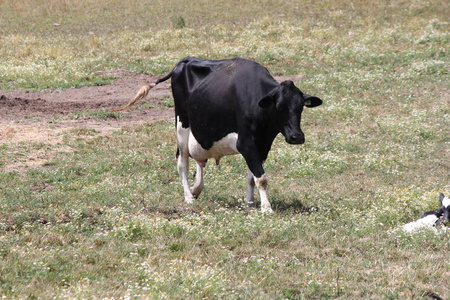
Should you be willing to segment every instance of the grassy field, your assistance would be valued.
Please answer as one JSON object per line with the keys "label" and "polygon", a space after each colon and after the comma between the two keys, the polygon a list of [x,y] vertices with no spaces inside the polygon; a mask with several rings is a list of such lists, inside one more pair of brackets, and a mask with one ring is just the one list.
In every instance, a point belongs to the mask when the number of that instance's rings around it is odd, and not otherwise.
{"label": "grassy field", "polygon": [[[133,72],[162,75],[186,55],[212,59],[239,56],[257,60],[275,74],[306,74],[297,85],[306,92],[324,99],[324,106],[304,111],[302,127],[306,135],[306,144],[298,147],[286,145],[281,137],[276,140],[265,167],[269,180],[269,196],[275,213],[268,215],[244,208],[246,165],[239,155],[222,159],[220,169],[213,164],[206,165],[205,191],[190,210],[184,203],[174,157],[176,147],[173,122],[159,122],[125,127],[108,135],[92,129],[70,129],[61,134],[59,143],[0,141],[0,294],[1,298],[158,299],[391,299],[450,298],[450,232],[422,231],[406,235],[400,226],[416,219],[425,211],[437,208],[439,191],[450,195],[449,114],[449,5],[443,1],[303,1],[136,1],[4,0],[0,2],[0,90],[18,89],[37,90],[106,84],[113,79],[96,77],[95,72],[119,67]],[[42,165],[26,168],[21,172],[6,171],[6,166],[20,161],[36,150],[52,152],[52,157]]]}

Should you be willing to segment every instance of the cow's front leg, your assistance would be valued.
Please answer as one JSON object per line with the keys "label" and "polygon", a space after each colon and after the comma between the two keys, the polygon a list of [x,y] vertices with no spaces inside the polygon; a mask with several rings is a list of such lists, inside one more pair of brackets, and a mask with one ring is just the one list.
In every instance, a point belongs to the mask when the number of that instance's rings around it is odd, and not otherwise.
{"label": "cow's front leg", "polygon": [[261,202],[261,211],[264,213],[272,213],[273,211],[271,208],[270,202],[268,201],[267,190],[268,182],[267,177],[264,173],[261,177],[256,177],[255,175],[254,180],[255,184],[259,191]]}
{"label": "cow's front leg", "polygon": [[[268,181],[266,176],[262,165],[263,161],[259,156],[256,145],[247,141],[247,143],[237,143],[238,150],[243,156],[246,161],[250,171],[247,176],[247,183],[248,183],[246,200],[247,204],[254,199],[254,186],[257,187],[260,195],[261,203],[261,210],[263,213],[268,212],[268,213],[273,212],[271,208],[270,202],[268,200],[267,191]],[[254,176],[252,181],[251,176]]]}

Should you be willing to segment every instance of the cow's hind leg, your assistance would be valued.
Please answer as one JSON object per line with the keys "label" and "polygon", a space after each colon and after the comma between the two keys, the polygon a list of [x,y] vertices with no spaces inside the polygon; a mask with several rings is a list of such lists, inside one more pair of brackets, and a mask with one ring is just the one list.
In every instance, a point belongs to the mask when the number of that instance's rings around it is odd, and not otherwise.
{"label": "cow's hind leg", "polygon": [[178,170],[181,180],[184,192],[185,202],[190,204],[193,203],[194,197],[190,189],[188,180],[189,162],[189,151],[188,147],[190,128],[182,128],[181,122],[177,122],[177,139],[178,145],[177,162],[177,166]]}
{"label": "cow's hind leg", "polygon": [[194,197],[198,197],[202,191],[204,187],[203,171],[205,162],[200,162],[196,161],[196,178],[192,188],[191,187],[191,191]]}

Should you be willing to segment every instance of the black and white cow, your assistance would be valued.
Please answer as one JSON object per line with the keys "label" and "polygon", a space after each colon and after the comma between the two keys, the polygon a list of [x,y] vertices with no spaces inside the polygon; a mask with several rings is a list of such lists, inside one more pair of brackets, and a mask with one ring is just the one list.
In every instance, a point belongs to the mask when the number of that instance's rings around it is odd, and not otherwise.
{"label": "black and white cow", "polygon": [[[275,137],[281,132],[288,144],[301,144],[306,141],[300,126],[303,107],[315,107],[322,104],[322,99],[305,94],[296,87],[292,81],[277,82],[264,67],[253,61],[241,58],[221,60],[201,60],[190,56],[181,60],[170,73],[152,85],[144,86],[128,104],[119,110],[125,109],[148,94],[149,90],[159,83],[171,78],[171,84],[175,105],[177,140],[178,144],[177,159],[178,169],[184,190],[185,201],[190,204],[203,190],[203,169],[208,159],[215,159],[218,164],[222,156],[241,153],[249,168],[247,179],[248,185],[246,200],[248,204],[253,203],[255,184],[259,191],[261,200],[261,211],[272,212],[267,196],[267,179],[263,166]],[[188,182],[188,164],[189,156],[196,161],[196,177],[191,189]]]}

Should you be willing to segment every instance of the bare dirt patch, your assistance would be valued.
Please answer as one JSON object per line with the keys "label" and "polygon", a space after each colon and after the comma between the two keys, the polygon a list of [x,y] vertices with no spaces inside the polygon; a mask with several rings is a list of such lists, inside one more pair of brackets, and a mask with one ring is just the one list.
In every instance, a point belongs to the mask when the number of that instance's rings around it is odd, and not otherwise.
{"label": "bare dirt patch", "polygon": [[45,92],[29,92],[22,90],[16,90],[5,92],[0,90],[0,123],[2,127],[8,126],[21,127],[29,125],[34,126],[40,123],[48,124],[46,126],[65,128],[80,127],[94,127],[101,130],[102,127],[120,127],[129,123],[154,121],[173,117],[173,109],[161,107],[157,101],[171,96],[170,83],[166,82],[159,85],[153,89],[151,94],[141,104],[146,101],[151,102],[154,108],[142,110],[130,110],[123,112],[124,118],[117,118],[113,115],[107,120],[99,123],[98,118],[92,117],[79,118],[75,115],[68,118],[71,114],[93,110],[111,110],[120,107],[133,97],[139,88],[148,82],[154,82],[156,78],[149,76],[137,74],[121,70],[114,70],[105,72],[100,72],[96,75],[112,76],[117,78],[112,84],[103,86],[95,86]]}
{"label": "bare dirt patch", "polygon": [[[125,70],[111,70],[96,73],[97,76],[105,76],[117,78],[111,84],[103,86],[94,86],[61,90],[34,92],[29,92],[24,90],[0,91],[0,144],[14,144],[25,142],[43,143],[54,146],[62,141],[62,133],[73,128],[81,128],[94,129],[102,135],[128,125],[134,125],[161,120],[170,120],[174,118],[174,110],[164,104],[164,99],[171,97],[170,80],[159,84],[151,91],[147,97],[132,108],[117,114],[107,114],[110,110],[120,108],[129,101],[144,84],[155,82],[157,77],[139,74],[135,74]],[[12,170],[21,169],[27,165],[31,167],[44,163],[52,157],[51,153],[38,152],[40,153],[31,153],[27,159],[21,163],[3,162],[4,170]],[[299,81],[302,75],[276,77],[278,81],[288,80]],[[103,111],[104,115],[100,118],[94,113],[88,114],[93,111]]]}

